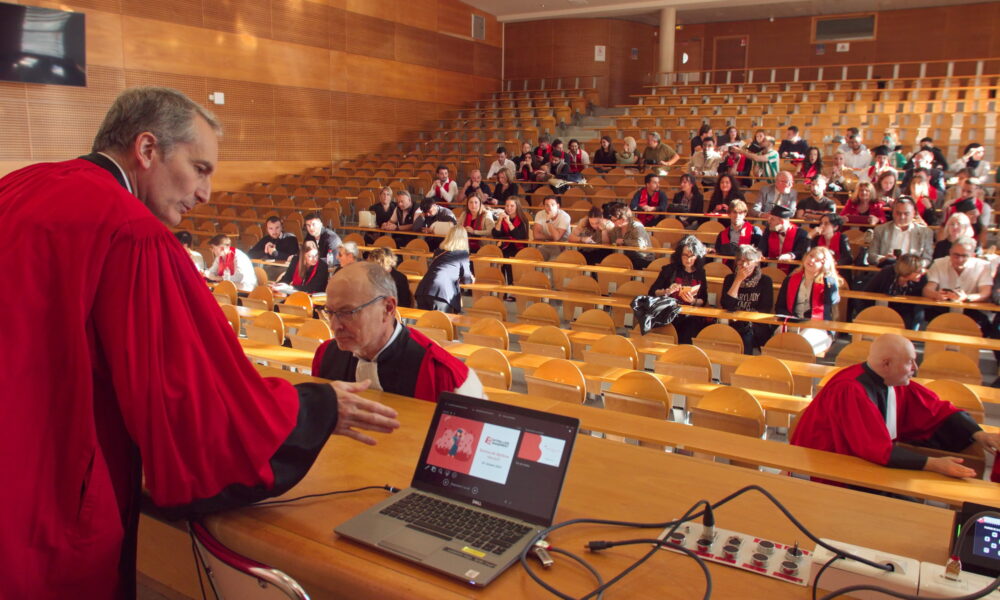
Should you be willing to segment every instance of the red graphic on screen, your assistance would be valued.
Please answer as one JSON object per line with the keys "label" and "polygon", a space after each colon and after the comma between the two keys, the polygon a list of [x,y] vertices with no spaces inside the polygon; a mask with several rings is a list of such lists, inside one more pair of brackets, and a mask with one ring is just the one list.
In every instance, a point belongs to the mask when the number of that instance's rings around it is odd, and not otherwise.
{"label": "red graphic on screen", "polygon": [[449,470],[465,474],[469,473],[472,460],[483,428],[483,423],[450,415],[443,415],[436,430],[432,447],[426,460],[429,464]]}
{"label": "red graphic on screen", "polygon": [[517,457],[523,459],[538,462],[542,454],[540,446],[542,439],[539,434],[524,432],[521,445]]}

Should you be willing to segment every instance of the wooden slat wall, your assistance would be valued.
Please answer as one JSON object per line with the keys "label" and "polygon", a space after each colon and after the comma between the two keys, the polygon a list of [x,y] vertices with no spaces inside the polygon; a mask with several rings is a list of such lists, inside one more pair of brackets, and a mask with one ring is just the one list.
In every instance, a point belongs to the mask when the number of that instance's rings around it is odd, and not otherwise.
{"label": "wooden slat wall", "polygon": [[[215,185],[228,187],[375,150],[409,131],[420,129],[447,110],[498,88],[501,71],[501,28],[494,18],[487,14],[487,41],[469,39],[473,9],[456,0],[74,0],[64,4],[33,0],[24,3],[81,11],[87,13],[88,87],[81,88],[0,82],[0,175],[33,161],[59,160],[86,153],[106,109],[121,90],[133,85],[160,85],[178,88],[216,112],[226,130],[220,148],[221,168]],[[208,93],[225,92],[225,105],[208,105]]]}

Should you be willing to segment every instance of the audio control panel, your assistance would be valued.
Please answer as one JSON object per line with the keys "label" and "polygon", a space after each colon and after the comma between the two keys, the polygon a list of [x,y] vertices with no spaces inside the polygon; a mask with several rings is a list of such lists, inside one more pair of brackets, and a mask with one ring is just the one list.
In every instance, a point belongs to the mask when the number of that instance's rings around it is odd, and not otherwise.
{"label": "audio control panel", "polygon": [[706,529],[702,523],[684,523],[668,537],[669,527],[657,538],[668,542],[660,547],[667,551],[680,552],[675,548],[679,546],[692,551],[702,559],[803,586],[809,584],[813,553],[796,545],[788,545],[747,534],[715,527]]}

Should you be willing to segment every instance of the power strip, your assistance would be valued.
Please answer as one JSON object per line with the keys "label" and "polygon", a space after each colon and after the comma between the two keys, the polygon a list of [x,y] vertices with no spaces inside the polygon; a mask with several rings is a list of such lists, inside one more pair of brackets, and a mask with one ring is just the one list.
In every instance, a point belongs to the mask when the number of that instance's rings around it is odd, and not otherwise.
{"label": "power strip", "polygon": [[[985,588],[995,580],[993,578],[963,571],[955,582],[944,577],[944,566],[934,563],[920,562],[920,595],[927,598],[949,598],[971,594]],[[983,597],[988,600],[1000,600],[1000,590]]]}
{"label": "power strip", "polygon": [[[705,560],[802,586],[807,585],[810,579],[810,567],[814,561],[810,552],[801,548],[767,540],[748,534],[715,527],[711,540],[703,537],[704,526],[700,523],[687,523],[680,527],[661,548],[673,552],[681,552],[674,547],[681,546],[692,551]],[[664,540],[669,530],[665,529],[657,538]]]}
{"label": "power strip", "polygon": [[[891,564],[894,571],[884,571],[850,559],[843,559],[835,561],[823,572],[819,589],[829,592],[856,585],[874,585],[901,593],[913,595],[918,592],[921,570],[920,563],[914,559],[827,539],[821,540],[831,546],[880,564]],[[822,546],[817,546],[812,555],[812,572],[814,576],[824,564],[834,558],[834,554]],[[854,592],[848,597],[863,600],[884,600],[886,595],[874,592]]]}

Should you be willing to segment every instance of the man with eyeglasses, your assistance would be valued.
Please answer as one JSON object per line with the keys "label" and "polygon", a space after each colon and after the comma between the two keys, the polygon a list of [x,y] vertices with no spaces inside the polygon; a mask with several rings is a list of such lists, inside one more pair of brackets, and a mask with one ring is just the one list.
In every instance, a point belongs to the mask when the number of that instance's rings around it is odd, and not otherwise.
{"label": "man with eyeglasses", "polygon": [[327,290],[327,302],[325,308],[334,337],[319,347],[313,360],[312,373],[317,376],[342,382],[370,381],[369,388],[435,402],[441,392],[451,391],[468,396],[485,398],[483,387],[475,372],[420,332],[403,325],[396,320],[397,295],[395,282],[381,266],[366,261],[347,265],[331,277]]}
{"label": "man with eyeglasses", "polygon": [[[993,280],[989,261],[975,256],[976,243],[974,239],[962,235],[953,242],[948,256],[934,260],[927,273],[927,282],[922,294],[929,299],[941,301],[968,302],[990,301]],[[991,337],[992,325],[988,316],[980,310],[965,310],[965,314],[977,322],[985,335]],[[930,318],[946,311],[944,308],[929,308],[926,315]]]}

